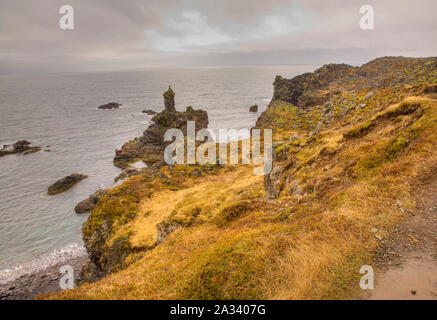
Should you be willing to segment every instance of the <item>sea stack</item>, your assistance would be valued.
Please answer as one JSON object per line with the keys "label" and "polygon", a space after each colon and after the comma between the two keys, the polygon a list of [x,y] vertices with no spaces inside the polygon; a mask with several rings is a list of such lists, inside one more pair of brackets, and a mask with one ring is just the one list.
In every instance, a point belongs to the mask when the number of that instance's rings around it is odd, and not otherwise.
{"label": "sea stack", "polygon": [[187,121],[195,121],[195,131],[197,132],[202,129],[206,129],[208,125],[208,116],[206,111],[188,106],[185,112],[180,112],[176,111],[174,98],[175,94],[170,85],[168,90],[163,93],[165,110],[156,114],[150,119],[152,123],[144,132],[143,136],[135,138],[125,143],[121,149],[117,149],[114,159],[114,165],[120,168],[124,169],[128,168],[129,164],[140,160],[150,166],[164,162],[164,151],[166,146],[171,142],[164,141],[165,132],[171,128],[182,130],[186,135],[187,125]]}
{"label": "sea stack", "polygon": [[167,91],[163,93],[165,110],[167,112],[176,112],[175,106],[175,102],[174,98],[175,94],[171,87],[170,85]]}

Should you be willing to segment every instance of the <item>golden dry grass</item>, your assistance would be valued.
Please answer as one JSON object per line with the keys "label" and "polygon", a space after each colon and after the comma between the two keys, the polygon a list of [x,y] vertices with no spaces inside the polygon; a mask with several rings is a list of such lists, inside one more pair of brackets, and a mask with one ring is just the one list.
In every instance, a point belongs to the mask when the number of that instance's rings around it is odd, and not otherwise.
{"label": "golden dry grass", "polygon": [[[189,182],[187,188],[174,192],[166,190],[157,192],[149,198],[140,201],[138,215],[119,232],[133,231],[134,235],[130,240],[135,244],[151,243],[156,237],[156,224],[172,214],[180,219],[188,218],[195,207],[201,211],[194,223],[173,232],[158,246],[145,252],[143,257],[124,270],[110,275],[94,284],[85,284],[76,289],[42,297],[50,299],[340,299],[355,296],[358,288],[359,269],[362,264],[372,264],[372,253],[378,244],[371,229],[376,229],[383,238],[393,226],[407,217],[394,203],[399,199],[406,210],[413,208],[412,196],[414,190],[427,175],[435,175],[437,166],[437,101],[426,97],[412,97],[387,109],[376,107],[382,113],[367,113],[356,126],[368,121],[374,123],[365,133],[343,138],[343,133],[355,130],[353,126],[340,130],[335,126],[325,129],[314,139],[291,151],[288,159],[282,165],[295,158],[295,164],[287,169],[285,174],[300,182],[306,194],[299,197],[288,196],[286,183],[279,199],[266,203],[261,178],[253,176],[251,168],[240,167],[235,170]],[[225,213],[228,207],[241,202],[254,204],[243,208],[249,212],[233,215],[224,223],[216,223],[216,219]],[[413,105],[421,106],[410,112],[399,112],[400,108]],[[279,138],[291,135],[294,131],[285,132],[287,125],[283,123]]]}
{"label": "golden dry grass", "polygon": [[130,237],[130,241],[133,246],[151,246],[156,242],[157,236],[156,225],[171,216],[176,219],[186,222],[191,218],[190,213],[197,208],[201,209],[199,215],[196,217],[199,223],[207,220],[216,215],[226,204],[231,202],[239,197],[237,191],[246,189],[251,185],[256,183],[259,185],[263,178],[259,176],[254,176],[249,173],[251,168],[243,167],[237,170],[205,177],[199,181],[193,182],[189,182],[190,187],[176,191],[164,190],[154,194],[149,198],[141,200],[137,215],[130,223],[123,226],[118,229],[113,238],[117,238],[121,234],[126,234],[132,232],[133,236]]}

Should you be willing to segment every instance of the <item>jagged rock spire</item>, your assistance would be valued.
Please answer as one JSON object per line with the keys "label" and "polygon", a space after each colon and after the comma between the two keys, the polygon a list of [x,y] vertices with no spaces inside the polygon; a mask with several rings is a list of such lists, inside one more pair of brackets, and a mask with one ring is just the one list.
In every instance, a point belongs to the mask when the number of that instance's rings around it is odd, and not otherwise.
{"label": "jagged rock spire", "polygon": [[174,98],[175,94],[170,85],[168,89],[164,94],[163,93],[165,110],[167,112],[176,112],[175,106],[175,102]]}

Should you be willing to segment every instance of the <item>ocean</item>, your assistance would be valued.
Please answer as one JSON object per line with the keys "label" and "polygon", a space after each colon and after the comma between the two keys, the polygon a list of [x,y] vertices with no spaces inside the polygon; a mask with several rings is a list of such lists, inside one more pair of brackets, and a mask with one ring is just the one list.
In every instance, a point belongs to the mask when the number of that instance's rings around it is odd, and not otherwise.
{"label": "ocean", "polygon": [[[77,255],[86,255],[81,238],[81,227],[88,214],[77,215],[73,209],[76,204],[98,189],[114,186],[113,180],[122,171],[113,166],[114,151],[127,141],[141,135],[150,123],[151,116],[141,113],[143,109],[163,110],[163,92],[171,85],[176,94],[176,109],[183,112],[188,105],[206,110],[209,117],[209,129],[239,129],[252,127],[260,113],[265,110],[272,96],[274,77],[279,74],[288,78],[306,72],[314,71],[317,66],[254,66],[204,67],[169,69],[151,69],[135,71],[76,74],[58,74],[39,76],[0,76],[0,146],[25,139],[48,150],[26,155],[7,155],[0,158],[0,282],[10,281],[23,274],[43,269],[64,259]],[[87,174],[89,178],[84,180],[66,192],[53,196],[47,195],[47,187],[59,179],[73,173]],[[98,106],[110,102],[118,102],[124,105],[120,109],[108,110],[97,110]],[[250,113],[248,109],[253,104],[259,104],[258,113]]]}

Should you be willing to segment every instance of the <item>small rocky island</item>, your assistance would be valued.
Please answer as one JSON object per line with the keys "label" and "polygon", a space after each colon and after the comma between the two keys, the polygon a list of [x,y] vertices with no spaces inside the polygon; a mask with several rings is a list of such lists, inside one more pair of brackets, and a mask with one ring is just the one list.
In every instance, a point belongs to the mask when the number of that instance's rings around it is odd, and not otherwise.
{"label": "small rocky island", "polygon": [[256,104],[252,106],[249,108],[250,113],[251,112],[258,112],[258,105]]}
{"label": "small rocky island", "polygon": [[144,131],[143,135],[125,143],[121,149],[117,150],[114,159],[114,165],[123,169],[127,168],[129,164],[141,160],[145,162],[148,166],[162,162],[165,148],[170,142],[164,142],[164,135],[167,129],[173,128],[182,130],[186,135],[186,127],[187,121],[195,121],[195,130],[197,131],[208,127],[208,116],[206,111],[200,109],[196,110],[189,106],[187,107],[185,112],[177,112],[175,106],[175,94],[170,85],[168,89],[163,95],[164,99],[164,105],[165,109],[161,112],[153,116],[151,125]]}
{"label": "small rocky island", "polygon": [[12,145],[4,145],[2,149],[0,149],[0,157],[10,154],[13,154],[22,153],[25,155],[40,151],[42,148],[38,146],[30,146],[31,142],[30,142],[26,140],[20,140],[18,141]]}
{"label": "small rocky island", "polygon": [[111,102],[106,104],[105,104],[98,107],[98,109],[118,109],[121,105],[122,107],[122,104],[115,102]]}
{"label": "small rocky island", "polygon": [[65,177],[57,181],[52,185],[48,188],[48,194],[51,195],[55,195],[66,191],[82,180],[88,178],[88,176],[87,175],[77,174],[72,174],[70,175]]}

